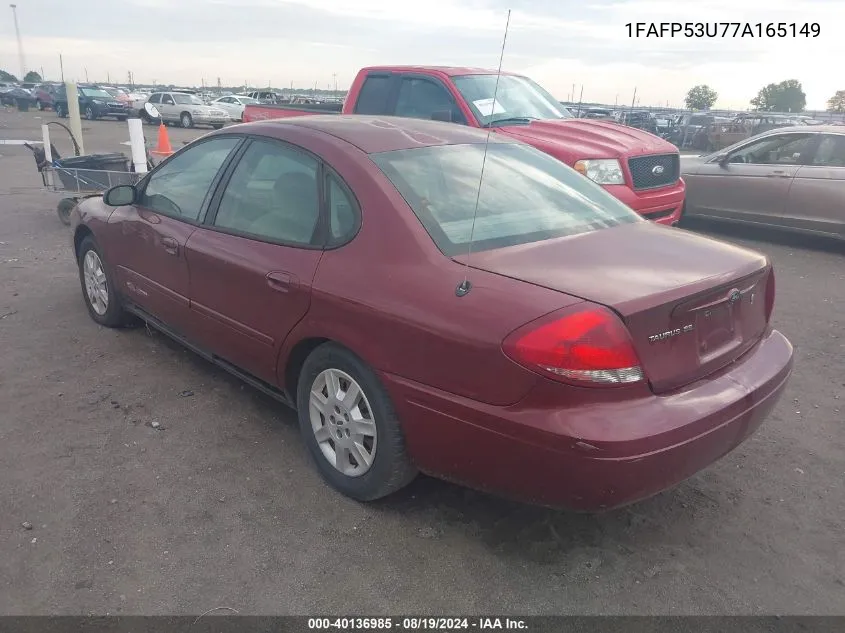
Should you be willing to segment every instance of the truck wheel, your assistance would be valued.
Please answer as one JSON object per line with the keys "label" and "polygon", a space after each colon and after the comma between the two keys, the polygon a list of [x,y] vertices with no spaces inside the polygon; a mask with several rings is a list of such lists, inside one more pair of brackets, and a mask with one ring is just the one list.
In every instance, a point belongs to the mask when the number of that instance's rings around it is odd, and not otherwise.
{"label": "truck wheel", "polygon": [[40,100],[36,100],[36,106],[37,110],[42,111],[44,110],[44,106],[42,102]]}
{"label": "truck wheel", "polygon": [[64,105],[59,103],[60,104],[56,104],[55,109],[56,115],[61,118],[65,118],[67,117],[67,113],[65,108]]}
{"label": "truck wheel", "polygon": [[90,121],[94,121],[97,117],[95,112],[92,106],[87,106],[85,110],[85,118]]}
{"label": "truck wheel", "polygon": [[186,112],[181,115],[180,119],[182,127],[188,129],[193,127],[193,123],[192,116]]}

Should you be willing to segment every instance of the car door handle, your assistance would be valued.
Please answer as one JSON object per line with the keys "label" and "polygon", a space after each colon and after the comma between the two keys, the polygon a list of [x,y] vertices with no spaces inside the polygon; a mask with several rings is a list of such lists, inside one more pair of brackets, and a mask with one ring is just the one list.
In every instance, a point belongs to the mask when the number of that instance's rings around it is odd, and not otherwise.
{"label": "car door handle", "polygon": [[178,255],[178,242],[174,238],[170,237],[164,237],[161,239],[161,243],[164,249],[168,254],[176,256]]}
{"label": "car door handle", "polygon": [[768,174],[766,175],[769,177],[774,177],[787,178],[792,177],[786,171],[782,170],[774,170]]}
{"label": "car door handle", "polygon": [[281,271],[271,272],[266,275],[266,279],[269,286],[274,290],[285,293],[289,292],[296,283],[296,278],[289,273]]}

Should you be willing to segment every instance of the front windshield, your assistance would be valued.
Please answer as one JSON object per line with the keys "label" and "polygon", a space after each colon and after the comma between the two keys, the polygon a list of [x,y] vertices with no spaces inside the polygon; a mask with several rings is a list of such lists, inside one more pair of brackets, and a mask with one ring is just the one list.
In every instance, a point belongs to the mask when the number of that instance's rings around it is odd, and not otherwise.
{"label": "front windshield", "polygon": [[82,94],[87,97],[96,98],[110,99],[113,97],[109,93],[104,90],[100,89],[85,88],[81,88]]}
{"label": "front windshield", "polygon": [[[498,89],[496,89],[497,74],[484,74],[482,75],[466,75],[453,77],[453,81],[458,90],[469,105],[481,125],[485,126],[516,119],[553,119],[574,118],[572,114],[540,86],[529,78],[512,75],[500,75]],[[494,91],[497,95],[494,104]]]}
{"label": "front windshield", "polygon": [[193,95],[174,93],[173,97],[176,104],[195,105],[204,105],[204,102],[198,97]]}
{"label": "front windshield", "polygon": [[[534,148],[523,144],[491,143],[484,158],[485,148],[483,144],[446,145],[376,153],[369,156],[387,176],[410,206],[440,250],[449,257],[467,252],[471,235],[473,250],[478,251],[536,242],[639,221],[641,217],[602,188],[561,162]],[[484,160],[484,178],[479,192],[479,174]]]}

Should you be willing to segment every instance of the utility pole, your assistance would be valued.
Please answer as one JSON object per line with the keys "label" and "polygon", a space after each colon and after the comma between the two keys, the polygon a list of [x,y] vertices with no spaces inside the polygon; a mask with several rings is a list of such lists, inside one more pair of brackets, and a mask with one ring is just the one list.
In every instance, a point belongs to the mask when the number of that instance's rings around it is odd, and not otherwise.
{"label": "utility pole", "polygon": [[60,67],[61,80],[64,84],[63,62],[62,56],[60,53],[59,55]]}
{"label": "utility pole", "polygon": [[107,71],[107,84],[111,84],[110,79],[110,73],[111,72]]}
{"label": "utility pole", "polygon": [[43,80],[45,79],[45,76],[43,66],[40,67],[42,81]]}
{"label": "utility pole", "polygon": [[20,81],[23,81],[26,74],[26,66],[23,47],[16,10],[17,6],[16,4],[9,4],[10,8],[12,9],[14,25],[16,34],[18,49],[20,68]]}
{"label": "utility pole", "polygon": [[87,68],[83,69],[85,70],[86,83],[89,83],[89,78]]}

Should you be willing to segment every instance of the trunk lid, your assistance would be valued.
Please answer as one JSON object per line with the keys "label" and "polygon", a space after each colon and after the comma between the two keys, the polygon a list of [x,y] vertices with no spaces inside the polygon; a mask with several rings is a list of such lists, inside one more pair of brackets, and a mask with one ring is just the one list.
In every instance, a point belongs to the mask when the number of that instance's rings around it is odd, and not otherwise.
{"label": "trunk lid", "polygon": [[[470,266],[558,291],[606,306],[619,314],[627,326],[647,377],[655,394],[669,391],[704,377],[737,359],[761,338],[768,326],[765,296],[771,267],[765,255],[688,232],[643,221],[553,240],[474,253],[469,258]],[[457,256],[456,261],[466,263],[466,256]]]}

